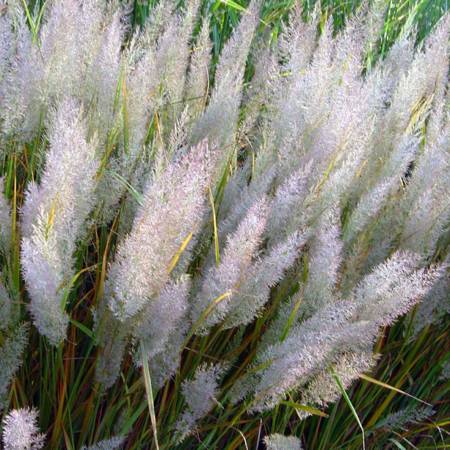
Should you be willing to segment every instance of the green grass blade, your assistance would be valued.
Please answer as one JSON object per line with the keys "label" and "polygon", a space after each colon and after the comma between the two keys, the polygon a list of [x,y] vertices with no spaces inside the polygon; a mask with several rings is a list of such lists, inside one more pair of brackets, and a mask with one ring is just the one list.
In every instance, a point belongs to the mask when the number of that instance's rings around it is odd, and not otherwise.
{"label": "green grass blade", "polygon": [[337,374],[333,371],[332,370],[332,375],[335,380],[344,399],[348,405],[362,433],[362,437],[363,443],[362,442],[363,450],[365,450],[365,432],[364,428],[354,407],[350,399],[347,394],[343,385],[340,379]]}

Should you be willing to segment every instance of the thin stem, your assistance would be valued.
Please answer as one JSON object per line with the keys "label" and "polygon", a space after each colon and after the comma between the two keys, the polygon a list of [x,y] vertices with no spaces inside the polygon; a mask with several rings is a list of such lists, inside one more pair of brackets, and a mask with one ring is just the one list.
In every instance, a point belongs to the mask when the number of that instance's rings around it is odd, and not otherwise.
{"label": "thin stem", "polygon": [[141,352],[143,372],[148,405],[149,409],[152,426],[155,443],[156,449],[159,450],[159,446],[158,442],[157,431],[156,417],[154,405],[154,400],[152,388],[150,372],[149,367],[148,360],[146,356],[145,346],[141,342]]}

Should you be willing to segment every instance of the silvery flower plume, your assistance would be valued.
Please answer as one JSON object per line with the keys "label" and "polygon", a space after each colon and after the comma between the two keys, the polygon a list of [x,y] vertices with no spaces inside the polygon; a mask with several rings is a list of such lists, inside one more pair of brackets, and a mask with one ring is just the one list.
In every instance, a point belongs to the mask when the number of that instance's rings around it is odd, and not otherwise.
{"label": "silvery flower plume", "polygon": [[337,210],[331,210],[323,213],[316,227],[316,233],[311,242],[308,259],[308,278],[305,285],[302,309],[308,316],[322,308],[322,306],[329,304],[336,300],[337,294],[335,291],[338,279],[338,274],[342,259],[342,247],[341,232],[339,224],[339,216]]}
{"label": "silvery flower plume", "polygon": [[[11,19],[8,14],[3,14],[0,18],[0,83],[3,78],[6,70],[10,62],[12,54],[14,36],[12,28],[12,23]],[[0,5],[5,8],[8,8],[8,6],[2,2]]]}
{"label": "silvery flower plume", "polygon": [[101,30],[103,15],[101,3],[96,0],[90,0],[82,2],[75,0],[63,0],[58,2],[52,2],[46,10],[46,15],[40,31],[40,54],[44,64],[44,82],[43,89],[44,101],[53,98],[60,99],[67,95],[76,96],[83,91],[83,86],[86,69],[94,60],[99,41],[102,35]]}
{"label": "silvery flower plume", "polygon": [[189,108],[190,118],[195,119],[203,112],[206,105],[207,97],[209,89],[209,71],[212,54],[212,43],[209,36],[210,30],[210,22],[208,17],[204,17],[202,22],[202,26],[196,41],[193,46],[186,85],[186,91],[185,95]]}
{"label": "silvery flower plume", "polygon": [[[374,123],[371,135],[357,157],[358,163],[352,167],[348,166],[346,170],[337,170],[333,177],[338,179],[347,176],[350,182],[341,182],[340,185],[347,183],[348,187],[341,195],[346,193],[346,198],[359,203],[353,211],[354,217],[350,220],[363,222],[357,226],[355,222],[349,228],[356,226],[360,230],[369,223],[371,217],[375,217],[378,211],[385,205],[390,194],[394,194],[400,186],[401,180],[405,177],[419,150],[419,139],[413,134],[406,132],[398,136],[394,144],[389,143],[390,149],[388,153],[379,152],[379,137],[382,133],[377,132],[378,127],[383,127],[382,117],[382,110],[376,105],[373,117]],[[369,202],[374,210],[369,212]],[[376,163],[377,168],[371,166]],[[378,98],[383,99],[382,94]],[[364,173],[364,177],[359,176]]]}
{"label": "silvery flower plume", "polygon": [[[267,198],[263,197],[252,206],[234,233],[227,238],[226,246],[220,258],[220,264],[210,267],[204,276],[199,290],[192,304],[191,319],[193,323],[202,320],[201,326],[197,332],[205,333],[207,329],[217,324],[224,319],[232,306],[235,295],[239,293],[240,286],[244,282],[248,270],[251,266],[261,243],[269,211],[269,203]],[[208,308],[213,308],[207,315]]]}
{"label": "silvery flower plume", "polygon": [[219,382],[225,370],[224,366],[218,365],[211,365],[209,366],[205,364],[199,367],[196,371],[192,380],[185,380],[182,385],[182,393],[187,405],[176,426],[179,435],[177,440],[182,441],[186,436],[195,431],[197,422],[218,404],[217,398],[219,394]]}
{"label": "silvery flower plume", "polygon": [[[172,374],[178,363],[179,353],[187,328],[182,320],[188,283],[186,278],[178,283],[172,283],[171,275],[184,251],[189,251],[189,245],[201,228],[206,207],[207,190],[213,167],[207,142],[203,141],[178,159],[171,162],[161,171],[153,174],[146,186],[142,203],[137,212],[131,231],[120,244],[114,261],[109,268],[104,297],[96,316],[98,344],[102,349],[96,372],[97,379],[106,387],[112,385],[117,377],[129,335],[133,335],[133,326],[137,337],[160,345],[151,356],[158,361],[150,366],[159,365],[156,376],[160,383]],[[153,310],[159,312],[170,328],[158,333],[150,315]],[[164,300],[170,292],[180,294],[181,298],[173,298],[164,305]],[[178,315],[170,317],[170,301],[180,301],[172,306]],[[146,329],[145,323],[151,323],[151,328]]]}
{"label": "silvery flower plume", "polygon": [[109,270],[106,288],[109,294],[108,303],[117,318],[123,321],[134,316],[141,311],[154,295],[157,295],[170,279],[171,263],[182,245],[199,231],[206,206],[206,191],[213,167],[207,142],[203,141],[177,160],[170,163],[162,173],[151,178],[144,193],[143,203],[136,216],[131,232],[119,246],[115,259]]}
{"label": "silvery flower plume", "polygon": [[6,253],[9,251],[11,244],[12,227],[11,212],[11,208],[7,199],[4,193],[4,179],[2,176],[0,179],[0,247],[3,252]]}
{"label": "silvery flower plume", "polygon": [[100,441],[95,444],[89,446],[85,446],[81,447],[81,450],[120,450],[125,442],[125,438],[120,436],[116,436],[111,438]]}
{"label": "silvery flower plume", "polygon": [[276,58],[275,53],[269,44],[267,34],[256,40],[253,50],[250,55],[250,60],[254,67],[254,73],[250,81],[244,88],[241,110],[243,115],[243,119],[239,125],[238,132],[238,141],[243,142],[251,148],[253,143],[259,142],[263,133],[266,117],[266,108],[268,108],[274,97],[273,91],[275,80],[278,75],[278,62]]}
{"label": "silvery flower plume", "polygon": [[283,67],[287,70],[292,71],[292,75],[307,68],[317,44],[317,33],[318,17],[320,13],[316,6],[306,21],[302,18],[303,10],[299,5],[294,5],[289,15],[288,19],[280,31],[280,35],[277,41],[277,51],[283,61]]}
{"label": "silvery flower plume", "polygon": [[297,323],[302,315],[301,303],[303,299],[302,294],[304,287],[303,283],[299,283],[298,289],[296,293],[282,301],[275,312],[275,314],[261,338],[259,349],[261,351],[276,342],[282,341],[293,330],[293,326],[289,326],[289,322]]}
{"label": "silvery flower plume", "polygon": [[168,337],[168,340],[163,351],[155,355],[152,360],[150,369],[152,384],[158,391],[164,384],[168,380],[175,376],[177,371],[180,366],[181,354],[184,348],[186,337],[190,329],[190,323],[187,319],[179,323],[179,327],[172,330]]}
{"label": "silvery flower plume", "polygon": [[239,78],[243,76],[245,64],[256,27],[258,23],[261,6],[261,2],[257,0],[252,0],[246,10],[243,14],[239,23],[231,36],[225,45],[221,53],[216,71],[216,79],[219,84],[231,73]]}
{"label": "silvery flower plume", "polygon": [[6,335],[0,347],[0,356],[2,363],[2,369],[0,372],[0,412],[6,406],[9,387],[14,375],[22,363],[22,356],[28,341],[28,332],[29,328],[28,324],[21,324],[13,328],[11,332]]}
{"label": "silvery flower plume", "polygon": [[272,434],[265,437],[264,441],[267,450],[302,450],[301,441],[297,437],[293,436],[286,436],[279,434]]}
{"label": "silvery flower plume", "polygon": [[370,321],[378,326],[386,326],[391,324],[400,316],[407,312],[426,295],[442,274],[443,267],[419,268],[420,256],[409,252],[397,251],[384,263],[379,265],[357,285],[353,293],[353,301],[356,306],[353,320],[363,320]]}
{"label": "silvery flower plume", "polygon": [[[278,148],[277,142],[281,142],[279,154],[284,172],[289,174],[292,169],[296,169],[299,162],[293,155],[305,153],[309,145],[309,140],[314,130],[320,122],[320,117],[324,117],[324,108],[328,103],[324,94],[331,89],[332,82],[331,59],[332,47],[331,24],[327,23],[318,41],[316,49],[309,63],[309,57],[299,62],[294,61],[294,69],[300,64],[299,70],[292,70],[292,75],[283,82],[279,97],[276,101],[276,108],[272,122],[272,126],[275,131],[273,135],[274,147]],[[309,50],[310,45],[307,40],[301,40],[300,55],[304,45],[308,46],[305,53],[312,52],[313,46]],[[310,34],[312,31],[308,26],[305,31]],[[295,46],[291,53],[295,59]],[[299,146],[302,141],[306,145]],[[306,70],[301,69],[305,66]],[[290,101],[286,102],[287,97]]]}
{"label": "silvery flower plume", "polygon": [[422,300],[418,306],[414,318],[414,334],[416,335],[429,325],[442,323],[446,314],[450,314],[450,279],[448,275],[449,256],[446,260],[443,264],[442,272],[438,279]]}
{"label": "silvery flower plume", "polygon": [[6,450],[38,450],[44,447],[45,441],[45,435],[39,432],[38,423],[38,413],[37,409],[27,408],[11,410],[4,418],[2,423],[3,429],[2,435],[3,443],[3,448]]}
{"label": "silvery flower plume", "polygon": [[270,409],[283,399],[287,392],[298,388],[308,382],[323,366],[332,361],[337,352],[349,351],[372,342],[377,330],[376,326],[368,321],[356,323],[349,322],[355,307],[348,301],[339,301],[325,307],[303,323],[296,326],[283,342],[275,343],[263,350],[258,356],[256,363],[269,366],[256,373],[252,388],[254,395],[252,410],[261,411]]}
{"label": "silvery flower plume", "polygon": [[175,14],[169,23],[167,28],[158,41],[158,46],[156,56],[156,63],[162,72],[160,75],[161,79],[161,84],[167,98],[169,114],[173,114],[175,119],[182,109],[182,101],[184,92],[190,53],[190,41],[195,23],[200,3],[199,0],[194,0],[186,3],[186,9],[183,15]]}
{"label": "silvery flower plume", "polygon": [[123,10],[118,10],[113,14],[111,18],[107,17],[104,31],[101,35],[98,49],[96,49],[92,62],[87,69],[84,92],[85,104],[90,106],[88,111],[90,118],[94,123],[93,128],[98,132],[100,142],[105,141],[107,132],[115,125],[117,111],[115,111],[114,104],[119,81],[122,64],[121,49],[124,31],[123,18]]}
{"label": "silvery flower plume", "polygon": [[[137,165],[145,150],[144,145],[151,119],[160,101],[160,97],[157,93],[159,80],[155,62],[155,49],[147,43],[143,35],[138,35],[133,38],[123,55],[123,66],[119,89],[119,110],[120,124],[113,128],[113,136],[117,135],[118,142],[117,151],[105,159],[103,174],[98,189],[98,194],[102,215],[102,222],[107,223],[113,218],[121,199],[126,192],[126,183],[131,181],[136,170]],[[117,177],[126,182],[118,182]]]}
{"label": "silvery flower plume", "polygon": [[301,210],[304,202],[308,194],[309,180],[309,176],[311,172],[312,165],[312,160],[294,172],[279,185],[275,193],[273,201],[274,206],[269,216],[266,235],[267,234],[270,243],[277,243],[288,231],[287,226],[292,220],[292,212],[297,209]]}
{"label": "silvery flower plume", "polygon": [[269,170],[265,172],[264,176],[253,178],[250,184],[247,184],[248,174],[248,167],[242,167],[233,177],[225,188],[218,216],[219,222],[219,239],[222,244],[230,234],[235,231],[250,209],[258,200],[269,192],[276,175],[276,169]]}
{"label": "silvery flower plume", "polygon": [[437,140],[429,146],[425,147],[416,162],[416,166],[412,174],[412,178],[406,189],[405,196],[402,200],[401,210],[405,216],[404,226],[401,237],[401,247],[418,252],[426,259],[432,255],[440,235],[447,225],[449,216],[448,200],[450,193],[450,178],[448,174],[448,147],[450,140],[450,128],[448,124]]}
{"label": "silvery flower plume", "polygon": [[437,412],[429,406],[417,406],[413,405],[389,414],[377,423],[375,427],[376,429],[383,428],[390,430],[408,430],[408,425],[433,420],[432,416]]}
{"label": "silvery flower plume", "polygon": [[446,360],[448,361],[444,361],[441,366],[441,374],[439,380],[449,380],[450,378],[450,360]]}
{"label": "silvery flower plume", "polygon": [[245,13],[242,14],[241,20],[222,50],[216,70],[214,86],[209,103],[204,113],[198,120],[193,130],[192,140],[195,142],[206,137],[226,149],[224,160],[231,151],[236,131],[242,93],[245,64],[256,27],[258,23],[260,0],[252,0]]}
{"label": "silvery flower plume", "polygon": [[361,232],[375,219],[382,209],[390,194],[400,184],[400,180],[393,178],[385,178],[380,181],[373,189],[369,190],[362,196],[345,225],[343,236],[344,241],[347,243],[352,242],[356,237]]}
{"label": "silvery flower plume", "polygon": [[167,146],[165,151],[169,159],[178,153],[183,151],[187,145],[190,126],[189,106],[186,106],[175,121],[171,130],[168,140]]}
{"label": "silvery flower plume", "polygon": [[148,41],[150,45],[155,46],[158,39],[165,31],[168,27],[177,7],[177,2],[173,0],[161,0],[153,6],[145,24],[145,33],[147,36]]}
{"label": "silvery flower plume", "polygon": [[399,143],[395,145],[391,152],[387,157],[380,172],[380,175],[390,178],[399,178],[404,177],[408,169],[415,158],[419,150],[419,143],[417,137],[406,134],[402,136],[401,135]]}
{"label": "silvery flower plume", "polygon": [[126,350],[129,331],[114,315],[104,300],[102,301],[94,314],[95,322],[96,344],[100,347],[101,351],[97,360],[95,370],[95,378],[97,382],[101,384],[102,388],[106,389],[112,386],[115,382],[120,373],[120,367]]}
{"label": "silvery flower plume", "polygon": [[[150,360],[159,353],[163,353],[170,339],[171,334],[183,329],[182,322],[186,320],[186,316],[188,309],[188,297],[191,284],[189,277],[185,276],[175,282],[167,284],[162,290],[160,294],[149,303],[135,322],[132,332],[133,338],[145,348],[147,352],[146,356]],[[139,358],[136,363],[140,364]]]}
{"label": "silvery flower plume", "polygon": [[[336,360],[331,366],[315,375],[305,388],[301,390],[300,398],[300,402],[305,405],[309,405],[324,408],[336,401],[341,397],[342,393],[335,380],[334,376],[338,377],[343,387],[347,389],[363,374],[370,371],[376,365],[376,358],[370,349],[344,353],[336,356]],[[308,417],[309,413],[303,411],[299,413],[304,417]]]}
{"label": "silvery flower plume", "polygon": [[367,35],[364,48],[364,52],[368,59],[367,64],[370,70],[372,66],[372,60],[377,48],[378,41],[383,30],[384,22],[387,11],[387,7],[384,0],[376,0],[371,5],[368,11],[365,21],[365,25],[367,28],[366,35]]}
{"label": "silvery flower plume", "polygon": [[24,143],[34,136],[39,126],[41,105],[40,94],[44,77],[43,73],[44,65],[39,53],[38,46],[32,43],[32,36],[27,24],[25,16],[22,14],[17,16],[15,50],[0,86],[2,99],[2,133],[8,136],[13,136]]}
{"label": "silvery flower plume", "polygon": [[[432,98],[437,86],[446,82],[448,67],[448,48],[447,44],[450,22],[450,16],[446,15],[439,22],[424,44],[422,49],[417,52],[407,74],[401,78],[392,98],[391,105],[384,118],[385,130],[380,136],[381,140],[380,156],[389,151],[393,136],[400,136],[407,130],[413,130],[421,123],[429,109],[429,103]],[[429,70],[422,70],[426,66]]]}
{"label": "silvery flower plume", "polygon": [[307,237],[305,233],[296,232],[289,236],[283,241],[267,251],[267,254],[258,258],[248,269],[246,277],[241,283],[236,294],[232,298],[230,307],[227,313],[223,324],[224,328],[230,328],[251,323],[265,305],[269,299],[271,289],[282,279],[288,269],[293,266],[300,253],[301,247],[307,243]]}
{"label": "silvery flower plume", "polygon": [[83,237],[86,227],[86,221],[95,202],[96,175],[98,164],[96,157],[96,141],[86,142],[86,126],[82,118],[82,111],[75,100],[67,99],[61,103],[54,113],[49,132],[49,150],[46,157],[45,167],[39,185],[32,183],[26,193],[22,213],[22,229],[23,233],[21,257],[23,274],[28,292],[31,298],[30,309],[35,324],[41,333],[49,338],[50,342],[56,345],[64,339],[69,316],[64,311],[63,299],[67,288],[73,275],[72,258],[78,240]]}
{"label": "silvery flower plume", "polygon": [[5,130],[8,134],[14,132],[27,138],[34,136],[41,124],[42,116],[53,103],[68,95],[77,96],[83,91],[85,70],[92,62],[99,38],[103,12],[99,3],[93,0],[82,3],[76,0],[65,0],[61,2],[52,2],[48,5],[39,34],[34,41],[23,16],[21,27],[17,29],[19,34],[14,64],[9,74],[5,89],[5,104],[9,112],[5,116]]}
{"label": "silvery flower plume", "polygon": [[[303,97],[306,93],[304,87],[307,82],[307,76],[299,76],[303,73],[307,73],[314,69],[310,60],[317,45],[316,39],[317,35],[318,13],[314,12],[310,21],[306,22],[301,18],[301,10],[296,6],[289,16],[289,23],[282,29],[278,43],[279,59],[285,62],[279,69],[278,78],[273,83],[279,87],[273,89],[275,97],[275,107],[276,113],[271,121],[275,132],[274,139],[287,143],[290,139],[291,132],[293,140],[301,132],[305,113],[303,109],[306,104],[312,104],[312,102],[306,102]],[[330,36],[328,26],[321,35],[315,58],[316,63],[319,57],[324,60],[317,64],[323,66],[328,65],[330,53],[322,50],[327,49]],[[290,76],[282,76],[283,72]],[[287,97],[290,101],[286,102]]]}

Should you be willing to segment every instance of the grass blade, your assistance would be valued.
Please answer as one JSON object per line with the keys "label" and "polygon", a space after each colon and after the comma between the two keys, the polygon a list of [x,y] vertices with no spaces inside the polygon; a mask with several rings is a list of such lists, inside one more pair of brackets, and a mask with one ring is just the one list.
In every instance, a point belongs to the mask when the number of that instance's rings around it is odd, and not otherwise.
{"label": "grass blade", "polygon": [[145,350],[143,344],[141,344],[141,351],[144,380],[148,406],[151,420],[154,438],[155,444],[156,449],[159,450],[159,447],[157,433],[156,417],[154,404],[154,400],[152,388],[151,379],[148,361]]}
{"label": "grass blade", "polygon": [[348,405],[360,429],[361,429],[363,442],[362,444],[363,448],[363,450],[365,450],[365,432],[364,428],[354,407],[350,399],[347,394],[343,385],[340,379],[337,374],[333,371],[332,370],[332,375],[338,386],[344,399]]}

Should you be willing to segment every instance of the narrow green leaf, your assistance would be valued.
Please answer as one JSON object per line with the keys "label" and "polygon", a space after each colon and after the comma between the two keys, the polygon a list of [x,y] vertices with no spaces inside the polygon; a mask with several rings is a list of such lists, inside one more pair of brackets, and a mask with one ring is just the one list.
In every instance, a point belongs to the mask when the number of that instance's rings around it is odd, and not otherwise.
{"label": "narrow green leaf", "polygon": [[312,407],[305,405],[300,404],[293,401],[282,401],[281,404],[292,407],[292,408],[310,413],[310,414],[322,417],[328,417],[328,414],[324,413],[324,412]]}
{"label": "narrow green leaf", "polygon": [[142,361],[144,380],[148,406],[151,420],[156,450],[159,450],[159,447],[157,433],[156,415],[155,413],[154,400],[150,372],[148,362],[146,355],[145,347],[141,343],[141,349]]}
{"label": "narrow green leaf", "polygon": [[347,394],[343,385],[340,379],[336,373],[332,369],[332,375],[336,382],[341,392],[344,399],[348,405],[360,429],[361,429],[363,442],[362,444],[363,446],[363,450],[365,450],[365,433],[364,428],[354,407],[350,399]]}

